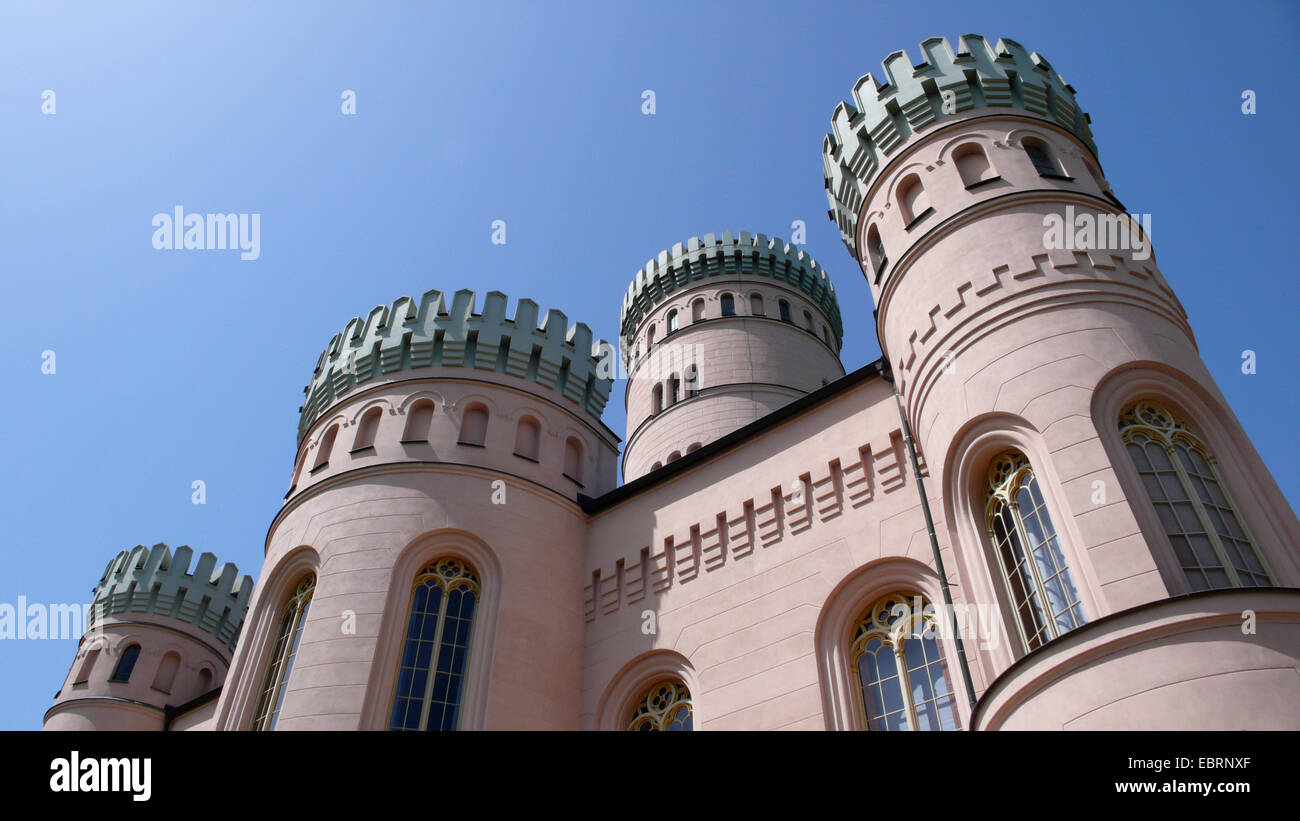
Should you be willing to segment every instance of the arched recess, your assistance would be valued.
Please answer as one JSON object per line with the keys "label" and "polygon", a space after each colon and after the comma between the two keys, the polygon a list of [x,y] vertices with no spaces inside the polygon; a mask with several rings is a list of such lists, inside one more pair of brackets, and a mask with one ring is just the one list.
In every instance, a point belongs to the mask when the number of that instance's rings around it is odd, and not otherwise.
{"label": "arched recess", "polygon": [[[946,619],[943,594],[937,574],[926,564],[905,557],[891,557],[868,563],[846,576],[828,596],[819,613],[814,639],[826,728],[830,730],[867,730],[861,691],[857,687],[849,656],[852,634],[861,616],[881,597],[895,591],[915,591],[936,607],[940,619]],[[969,727],[970,709],[955,644],[945,633],[939,642],[949,685],[959,716],[960,728]],[[963,636],[968,657],[976,652],[977,642]],[[978,692],[982,685],[978,677],[974,684]]]}
{"label": "arched recess", "polygon": [[[309,573],[317,576],[316,594],[320,595],[319,555],[313,547],[299,546],[286,553],[266,576],[268,581],[256,590],[239,641],[239,652],[225,678],[226,686],[222,693],[214,726],[226,730],[248,730],[251,725],[279,626],[283,606],[299,583]],[[309,613],[307,625],[314,621]]]}
{"label": "arched recess", "polygon": [[1117,423],[1124,409],[1138,399],[1154,400],[1186,419],[1213,454],[1219,472],[1237,508],[1280,586],[1300,587],[1300,563],[1286,546],[1300,544],[1300,523],[1232,411],[1193,380],[1173,368],[1154,362],[1135,362],[1118,367],[1102,378],[1092,397],[1092,420],[1114,471],[1120,491],[1128,504],[1171,596],[1191,592],[1177,558],[1121,438]]}
{"label": "arched recess", "polygon": [[642,696],[650,686],[663,679],[679,679],[685,684],[691,695],[694,730],[703,730],[708,716],[702,711],[698,678],[688,659],[676,651],[661,649],[647,652],[629,662],[615,674],[598,703],[596,711],[595,728],[601,730],[624,731],[635,701]]}
{"label": "arched recess", "polygon": [[1050,454],[1038,431],[1023,418],[1009,414],[995,413],[981,416],[967,424],[955,437],[945,461],[943,491],[945,513],[961,585],[969,602],[996,602],[1001,614],[998,640],[976,656],[983,678],[990,681],[1026,652],[1016,628],[1016,616],[1009,603],[1005,583],[985,524],[989,466],[994,458],[1010,448],[1022,452],[1032,466],[1088,622],[1094,621],[1109,613],[1089,557],[1066,498]]}
{"label": "arched recess", "polygon": [[386,410],[389,415],[395,415],[395,411],[391,403],[387,398],[381,397],[375,397],[357,406],[353,410],[347,426],[351,427],[359,425],[364,416],[373,409],[378,408],[382,411]]}
{"label": "arched recess", "polygon": [[501,593],[502,573],[497,556],[486,543],[464,531],[448,529],[426,533],[405,547],[395,563],[390,580],[373,663],[368,680],[365,701],[359,724],[361,730],[386,730],[391,712],[398,665],[410,612],[412,584],[421,568],[433,560],[444,557],[458,558],[470,565],[477,575],[481,592],[472,627],[458,730],[485,730],[490,680],[493,669],[494,647]]}

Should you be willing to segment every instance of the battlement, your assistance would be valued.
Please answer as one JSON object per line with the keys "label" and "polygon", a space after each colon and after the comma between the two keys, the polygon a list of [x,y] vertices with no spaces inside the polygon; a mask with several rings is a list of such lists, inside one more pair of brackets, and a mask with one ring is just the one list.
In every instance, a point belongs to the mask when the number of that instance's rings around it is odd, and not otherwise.
{"label": "battlement", "polygon": [[202,553],[192,573],[188,571],[193,550],[187,546],[178,547],[173,554],[167,545],[160,543],[150,549],[141,545],[119,552],[109,563],[94,590],[91,612],[87,620],[87,629],[105,617],[125,613],[149,613],[166,616],[193,624],[233,651],[251,598],[254,581],[249,575],[239,576],[235,564],[225,563],[218,570],[216,556],[209,552]]}
{"label": "battlement", "polygon": [[468,290],[455,291],[449,305],[440,290],[429,290],[418,303],[405,295],[389,306],[378,305],[363,319],[355,316],[341,333],[335,335],[320,355],[301,410],[298,437],[300,443],[311,425],[340,398],[398,371],[432,367],[466,367],[505,373],[540,384],[599,418],[608,399],[616,364],[614,347],[603,340],[593,341],[591,329],[584,323],[569,324],[565,313],[549,309],[539,327],[537,302],[520,298],[513,317],[507,317],[508,296],[497,291],[487,293],[481,315],[475,311],[475,292]]}
{"label": "battlement", "polygon": [[904,50],[895,51],[882,62],[887,82],[881,84],[869,72],[853,86],[853,104],[841,102],[832,114],[832,131],[824,138],[823,153],[830,218],[838,224],[846,247],[857,257],[856,232],[859,208],[876,174],[886,161],[908,138],[955,114],[983,107],[1008,107],[1030,112],[1075,134],[1095,156],[1097,151],[1089,126],[1090,118],[1076,106],[1073,88],[1038,54],[1029,52],[1017,42],[1003,37],[992,47],[982,35],[962,35],[956,53],[944,37],[929,38],[919,45],[926,59],[914,66]]}
{"label": "battlement", "polygon": [[625,296],[620,318],[620,332],[624,338],[632,336],[643,317],[675,292],[690,287],[705,279],[718,276],[747,274],[781,281],[807,294],[830,322],[837,342],[842,341],[843,327],[837,299],[831,279],[814,259],[797,246],[763,234],[733,233],[729,231],[720,235],[706,234],[702,240],[697,236],[663,251],[638,271]]}

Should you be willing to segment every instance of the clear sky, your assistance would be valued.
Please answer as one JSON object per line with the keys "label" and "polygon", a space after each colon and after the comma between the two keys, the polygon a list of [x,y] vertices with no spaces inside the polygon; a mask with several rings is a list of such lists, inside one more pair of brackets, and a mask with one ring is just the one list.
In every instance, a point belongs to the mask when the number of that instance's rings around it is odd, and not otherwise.
{"label": "clear sky", "polygon": [[[745,230],[789,238],[793,220],[807,222],[807,248],[836,283],[845,323],[844,364],[850,370],[878,358],[869,291],[827,215],[820,148],[833,107],[888,54],[932,36],[1008,36],[1043,54],[1071,82],[1091,120],[1105,174],[1130,211],[1150,214],[1158,263],[1186,307],[1204,360],[1290,501],[1300,500],[1300,445],[1297,441],[1296,135],[1300,117],[1300,5],[1254,3],[594,3],[474,3],[6,3],[0,18],[0,360],[5,470],[0,471],[0,603],[83,601],[114,553],[137,544],[191,545],[258,576],[266,532],[290,480],[301,394],[322,347],[355,315],[405,294],[464,288],[532,298],[614,341],[621,298],[634,272],[662,249],[708,231]],[[76,641],[2,640],[0,649],[0,728],[38,728],[73,658]],[[261,257],[245,262],[236,251],[155,251],[151,220],[179,205],[188,211],[261,214]],[[619,383],[604,419],[618,433],[624,424]],[[1241,373],[1242,350],[1257,352],[1257,374]],[[506,245],[491,244],[491,222],[506,221]],[[1244,89],[1256,91],[1258,114],[1241,113]],[[345,88],[356,92],[356,115],[340,113]],[[206,483],[206,505],[191,504],[193,481]],[[645,89],[656,94],[656,114],[641,114]],[[55,351],[55,374],[41,373],[45,350]],[[46,89],[54,91],[55,114],[41,113]]]}

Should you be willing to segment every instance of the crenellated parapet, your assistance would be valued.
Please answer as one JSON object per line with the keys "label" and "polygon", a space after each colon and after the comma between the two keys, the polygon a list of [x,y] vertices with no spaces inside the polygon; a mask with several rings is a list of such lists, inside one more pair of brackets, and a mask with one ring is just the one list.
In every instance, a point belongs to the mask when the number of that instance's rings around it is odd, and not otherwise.
{"label": "crenellated parapet", "polygon": [[134,613],[146,613],[168,617],[191,624],[214,637],[229,650],[233,651],[251,598],[254,582],[249,575],[239,576],[237,567],[229,562],[217,567],[217,557],[209,552],[202,553],[192,573],[189,568],[193,552],[189,546],[178,547],[174,553],[161,542],[150,549],[141,545],[120,552],[110,561],[94,590],[91,612],[87,620],[87,630],[106,617]]}
{"label": "crenellated parapet", "polygon": [[481,313],[476,312],[474,291],[457,290],[448,302],[442,291],[430,290],[418,302],[404,295],[389,306],[376,306],[365,318],[353,317],[342,333],[335,335],[320,355],[301,410],[298,441],[326,410],[350,392],[394,379],[393,373],[430,367],[462,367],[504,373],[539,384],[599,418],[608,399],[616,364],[614,348],[607,342],[593,340],[591,329],[585,323],[570,325],[564,312],[549,309],[538,325],[539,305],[530,299],[519,299],[513,316],[507,316],[508,297],[497,290],[487,293]]}
{"label": "crenellated parapet", "polygon": [[641,319],[671,295],[713,277],[748,275],[779,281],[806,294],[831,324],[837,343],[842,341],[843,329],[839,306],[831,279],[815,260],[798,247],[762,234],[728,232],[719,235],[707,234],[702,239],[695,237],[661,252],[636,274],[625,296],[620,319],[620,333],[625,338],[634,335]]}
{"label": "crenellated parapet", "polygon": [[823,140],[823,153],[830,218],[839,226],[845,246],[857,257],[856,234],[859,209],[879,169],[913,135],[964,112],[985,107],[1020,109],[1052,122],[1072,133],[1096,156],[1088,115],[1077,107],[1073,88],[1039,54],[1030,52],[1013,40],[1002,38],[993,46],[980,35],[964,34],[955,53],[945,37],[929,38],[920,44],[924,60],[915,66],[903,49],[893,53],[884,60],[885,83],[878,82],[870,72],[854,84],[851,103],[842,102],[834,109],[831,132]]}

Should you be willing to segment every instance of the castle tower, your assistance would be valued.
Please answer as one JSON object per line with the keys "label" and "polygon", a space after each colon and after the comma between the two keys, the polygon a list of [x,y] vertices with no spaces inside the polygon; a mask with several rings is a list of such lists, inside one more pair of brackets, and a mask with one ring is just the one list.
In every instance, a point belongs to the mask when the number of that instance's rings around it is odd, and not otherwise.
{"label": "castle tower", "polygon": [[252,592],[252,577],[239,575],[235,565],[227,563],[218,568],[213,553],[202,553],[193,572],[188,571],[193,550],[182,545],[173,553],[162,543],[150,549],[140,546],[119,553],[107,567],[95,588],[86,630],[69,674],[44,719],[45,730],[165,730],[168,707],[177,707],[208,694],[223,684]]}
{"label": "castle tower", "polygon": [[623,461],[623,479],[630,481],[699,448],[844,375],[838,356],[843,332],[838,303],[830,279],[812,258],[795,246],[758,234],[724,232],[693,239],[664,251],[637,273],[624,299],[620,329],[628,377],[626,397],[627,433]]}
{"label": "castle tower", "polygon": [[[868,281],[877,307],[880,343],[932,476],[929,487],[951,575],[967,601],[996,603],[1002,615],[1002,646],[977,654],[975,677],[986,685],[1005,672],[982,698],[978,727],[1055,726],[1294,726],[1300,719],[1295,680],[1297,598],[1277,588],[1300,587],[1300,525],[1200,358],[1189,320],[1150,250],[1150,220],[1130,221],[1104,176],[1089,126],[1072,89],[1045,59],[1011,40],[965,35],[955,52],[943,37],[923,41],[919,65],[900,50],[885,59],[883,82],[867,74],[852,89],[853,104],[839,104],[823,147],[830,212]],[[1242,636],[1242,611],[1266,613],[1256,636]],[[1241,703],[1256,704],[1258,719],[1242,718]],[[1290,669],[1288,684],[1271,669]]]}
{"label": "castle tower", "polygon": [[589,328],[551,309],[539,325],[538,304],[524,299],[509,316],[506,295],[490,291],[479,314],[472,291],[446,296],[435,289],[418,301],[405,297],[353,320],[323,351],[305,393],[291,487],[269,530],[261,580],[216,719],[221,729],[576,728],[579,723],[582,659],[585,519],[577,499],[602,494],[616,485],[617,437],[600,422],[615,365],[612,345],[593,341]]}

